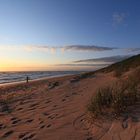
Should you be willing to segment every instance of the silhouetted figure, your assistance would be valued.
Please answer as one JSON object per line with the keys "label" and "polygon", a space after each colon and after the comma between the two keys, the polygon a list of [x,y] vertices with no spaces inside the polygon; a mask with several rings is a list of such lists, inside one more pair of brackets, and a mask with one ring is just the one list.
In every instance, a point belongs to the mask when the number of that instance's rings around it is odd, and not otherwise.
{"label": "silhouetted figure", "polygon": [[29,81],[29,77],[27,75],[26,79],[26,83],[30,82]]}

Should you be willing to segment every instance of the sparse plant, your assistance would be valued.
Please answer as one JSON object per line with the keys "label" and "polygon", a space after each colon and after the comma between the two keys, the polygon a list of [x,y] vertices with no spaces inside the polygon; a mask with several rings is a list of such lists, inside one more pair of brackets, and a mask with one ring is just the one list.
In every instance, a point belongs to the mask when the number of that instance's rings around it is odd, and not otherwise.
{"label": "sparse plant", "polygon": [[0,112],[4,112],[11,113],[11,110],[9,106],[9,103],[11,96],[10,99],[8,95],[6,98],[3,98],[1,95],[0,97]]}
{"label": "sparse plant", "polygon": [[[138,71],[136,71],[130,75],[129,75],[127,79],[121,80],[121,79],[116,82],[116,83],[111,86],[101,88],[98,90],[97,91],[95,96],[93,97],[92,98],[90,103],[88,106],[88,111],[91,112],[94,117],[97,117],[102,115],[109,114],[117,116],[121,115],[121,113],[127,112],[128,106],[134,105],[136,102],[136,101],[140,100],[139,95],[140,97],[139,92],[140,78],[136,78],[139,77],[136,75],[140,72],[140,68]],[[106,111],[109,110],[109,112]]]}
{"label": "sparse plant", "polygon": [[94,96],[91,100],[91,102],[88,106],[88,110],[94,114],[96,116],[100,115],[104,113],[104,108],[109,107],[110,107],[111,102],[113,97],[111,93],[112,92],[112,88],[110,87],[103,87],[105,88],[100,88],[97,92],[95,96],[95,98]]}

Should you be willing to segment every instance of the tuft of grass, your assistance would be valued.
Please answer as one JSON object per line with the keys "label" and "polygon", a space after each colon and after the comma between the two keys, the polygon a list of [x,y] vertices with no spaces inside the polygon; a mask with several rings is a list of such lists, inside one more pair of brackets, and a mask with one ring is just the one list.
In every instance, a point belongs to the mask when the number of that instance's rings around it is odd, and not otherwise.
{"label": "tuft of grass", "polygon": [[92,112],[94,116],[95,114],[96,118],[97,116],[105,114],[104,113],[104,108],[109,107],[110,107],[111,102],[113,98],[112,93],[111,95],[112,91],[112,88],[110,87],[106,87],[98,89],[97,93],[96,93],[95,97],[92,97],[90,104],[88,106],[88,111]]}
{"label": "tuft of grass", "polygon": [[114,85],[109,86],[98,89],[95,95],[96,96],[93,96],[89,104],[88,105],[88,111],[93,115],[91,116],[97,117],[105,115],[119,116],[120,115],[123,113],[127,112],[128,107],[135,104],[138,101],[140,101],[140,92],[139,94],[140,79],[138,75],[138,72],[140,75],[140,69],[138,69],[126,79],[122,80],[122,79],[117,81]]}
{"label": "tuft of grass", "polygon": [[5,97],[4,99],[1,95],[0,98],[0,112],[4,112],[11,113],[12,111],[9,104],[10,104],[10,102],[13,97],[13,95],[7,95],[6,99]]}

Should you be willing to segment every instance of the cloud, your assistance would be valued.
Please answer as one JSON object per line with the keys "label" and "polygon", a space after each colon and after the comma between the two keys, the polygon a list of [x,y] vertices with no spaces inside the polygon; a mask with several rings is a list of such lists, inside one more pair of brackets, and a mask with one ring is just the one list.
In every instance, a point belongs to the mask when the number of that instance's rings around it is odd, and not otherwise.
{"label": "cloud", "polygon": [[140,52],[140,48],[125,48],[124,50],[128,52]]}
{"label": "cloud", "polygon": [[52,47],[50,50],[52,54],[55,54],[56,50],[57,49]]}
{"label": "cloud", "polygon": [[38,50],[47,51],[52,48],[48,47],[50,46],[45,46],[33,45],[28,45],[26,46],[25,47],[25,48],[30,50],[30,51],[34,50]]}
{"label": "cloud", "polygon": [[73,64],[58,64],[54,66],[71,66],[75,67],[80,66],[94,66],[99,67],[99,66],[103,67],[109,65],[107,64],[90,64],[86,63],[82,64],[77,64],[71,63]]}
{"label": "cloud", "polygon": [[129,57],[130,57],[130,55],[127,55],[123,56],[117,56],[105,57],[93,59],[87,59],[75,61],[71,62],[73,63],[63,64],[58,64],[54,66],[63,67],[80,68],[84,69],[83,68],[86,70],[96,70],[107,66],[111,64],[125,59]]}
{"label": "cloud", "polygon": [[58,64],[54,66],[58,68],[56,69],[61,68],[71,70],[79,70],[82,71],[80,70],[87,71],[91,71],[95,70],[108,66],[108,64],[90,64],[86,63],[82,64],[76,64],[73,63],[69,64]]}
{"label": "cloud", "polygon": [[62,46],[46,46],[48,45],[43,46],[33,45],[29,45],[31,46],[26,46],[26,50],[32,51],[31,50],[45,51],[49,51],[53,53],[57,51],[58,50],[60,50],[62,53],[68,51],[107,51],[115,49],[116,49],[118,48],[105,47],[93,45],[76,45]]}
{"label": "cloud", "polygon": [[35,51],[40,52],[47,52],[53,54],[54,54],[58,51],[60,51],[62,53],[69,51],[75,51],[92,52],[90,51],[94,52],[109,51],[109,50],[118,49],[116,48],[107,47],[92,45],[73,45],[61,46],[57,46],[41,45],[0,45],[0,50],[8,50],[12,51],[13,49],[16,50],[21,50],[21,49],[27,52],[31,52]]}
{"label": "cloud", "polygon": [[74,63],[91,63],[89,64],[94,63],[100,64],[99,63],[105,64],[109,64],[117,62],[125,59],[129,57],[130,57],[130,55],[118,56],[120,55],[116,56],[106,57],[91,59],[86,59],[82,60],[74,61]]}
{"label": "cloud", "polygon": [[77,51],[104,51],[116,49],[117,48],[105,47],[93,45],[71,45],[69,46],[65,46],[63,47],[64,51],[72,51],[70,50]]}
{"label": "cloud", "polygon": [[125,20],[127,16],[125,13],[114,13],[112,17],[113,19],[113,25],[117,25],[122,24]]}

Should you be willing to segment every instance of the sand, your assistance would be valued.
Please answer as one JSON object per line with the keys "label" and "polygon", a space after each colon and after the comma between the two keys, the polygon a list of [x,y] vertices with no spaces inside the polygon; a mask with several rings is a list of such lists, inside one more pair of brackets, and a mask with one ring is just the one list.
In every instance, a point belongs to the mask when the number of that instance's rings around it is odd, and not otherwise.
{"label": "sand", "polygon": [[2,96],[2,98],[9,98],[9,107],[10,112],[0,112],[0,140],[93,140],[130,140],[140,140],[140,123],[139,125],[140,110],[134,109],[133,116],[136,112],[135,118],[128,118],[124,120],[115,120],[111,121],[95,122],[100,125],[90,124],[86,124],[87,105],[90,99],[95,93],[98,88],[110,84],[117,79],[111,75],[113,74],[97,74],[89,78],[78,80],[80,81],[75,81],[72,79],[76,76],[67,76],[36,81],[30,82],[29,84],[23,83],[16,84],[12,85],[4,86],[0,88]]}

